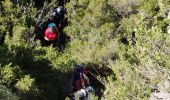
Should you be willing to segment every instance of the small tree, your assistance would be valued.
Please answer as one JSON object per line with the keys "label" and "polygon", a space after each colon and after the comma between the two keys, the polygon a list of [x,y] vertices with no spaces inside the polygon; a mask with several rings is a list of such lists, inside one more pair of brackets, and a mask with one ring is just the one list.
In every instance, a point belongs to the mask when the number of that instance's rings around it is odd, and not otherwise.
{"label": "small tree", "polygon": [[7,88],[3,85],[0,85],[0,100],[19,100],[19,97],[18,97],[14,94]]}
{"label": "small tree", "polygon": [[26,75],[18,81],[15,86],[17,88],[20,95],[24,95],[24,97],[26,97],[30,95],[33,96],[39,95],[39,91],[36,86],[35,79],[32,78],[28,75]]}

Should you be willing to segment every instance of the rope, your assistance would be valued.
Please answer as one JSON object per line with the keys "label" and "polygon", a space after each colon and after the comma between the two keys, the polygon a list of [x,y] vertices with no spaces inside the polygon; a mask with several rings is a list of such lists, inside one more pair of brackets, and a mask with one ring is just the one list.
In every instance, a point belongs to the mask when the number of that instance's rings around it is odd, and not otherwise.
{"label": "rope", "polygon": [[91,75],[95,78],[106,88],[105,83],[104,83],[93,74],[92,72],[88,71]]}

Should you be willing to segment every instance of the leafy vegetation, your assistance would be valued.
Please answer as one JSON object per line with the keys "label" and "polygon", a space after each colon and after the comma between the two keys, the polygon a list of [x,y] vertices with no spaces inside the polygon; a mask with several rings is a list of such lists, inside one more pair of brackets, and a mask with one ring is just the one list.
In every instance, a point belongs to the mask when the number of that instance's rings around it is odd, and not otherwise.
{"label": "leafy vegetation", "polygon": [[[65,48],[61,51],[57,48],[52,46],[41,46],[43,40],[35,38],[39,36],[40,32],[35,29],[36,24],[40,19],[45,20],[49,13],[50,12],[40,13],[42,9],[48,8],[47,11],[53,8],[56,4],[55,0],[51,0],[51,2],[44,2],[43,7],[39,6],[28,0],[24,2],[13,2],[9,0],[4,0],[0,2],[0,57],[0,88],[0,98],[5,100],[9,98],[13,100],[21,99],[25,100],[29,99],[36,100],[63,100],[67,95],[69,91],[68,84],[70,80],[70,74],[75,64],[83,64],[90,68],[96,68],[99,74],[96,74],[104,83],[106,87],[103,91],[103,96],[92,94],[92,98],[95,100],[105,98],[109,100],[136,99],[148,99],[157,85],[164,82],[169,77],[170,55],[170,37],[167,33],[167,28],[170,21],[167,19],[170,2],[167,0],[86,0],[70,1],[65,4],[68,13],[66,16],[68,19],[68,25],[64,28],[63,33],[70,37],[70,41],[66,44]],[[112,74],[107,74],[107,69],[112,69]]]}

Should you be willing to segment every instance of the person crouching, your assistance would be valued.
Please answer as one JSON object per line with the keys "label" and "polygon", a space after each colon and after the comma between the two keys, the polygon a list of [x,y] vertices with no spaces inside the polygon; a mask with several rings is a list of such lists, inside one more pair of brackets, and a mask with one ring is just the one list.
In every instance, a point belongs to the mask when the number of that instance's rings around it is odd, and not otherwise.
{"label": "person crouching", "polygon": [[50,23],[45,31],[44,38],[47,42],[48,46],[49,45],[53,44],[53,46],[56,46],[59,40],[59,32],[57,27],[55,23]]}

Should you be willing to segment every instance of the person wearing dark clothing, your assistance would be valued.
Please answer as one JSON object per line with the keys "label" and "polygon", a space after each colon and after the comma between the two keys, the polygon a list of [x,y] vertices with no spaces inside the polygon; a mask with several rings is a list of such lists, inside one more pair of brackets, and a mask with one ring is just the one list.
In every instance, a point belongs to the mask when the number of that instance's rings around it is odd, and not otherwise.
{"label": "person wearing dark clothing", "polygon": [[58,26],[60,30],[63,26],[66,12],[67,11],[63,8],[65,7],[59,6],[55,8],[53,12],[57,13],[56,14],[56,18],[58,25]]}

